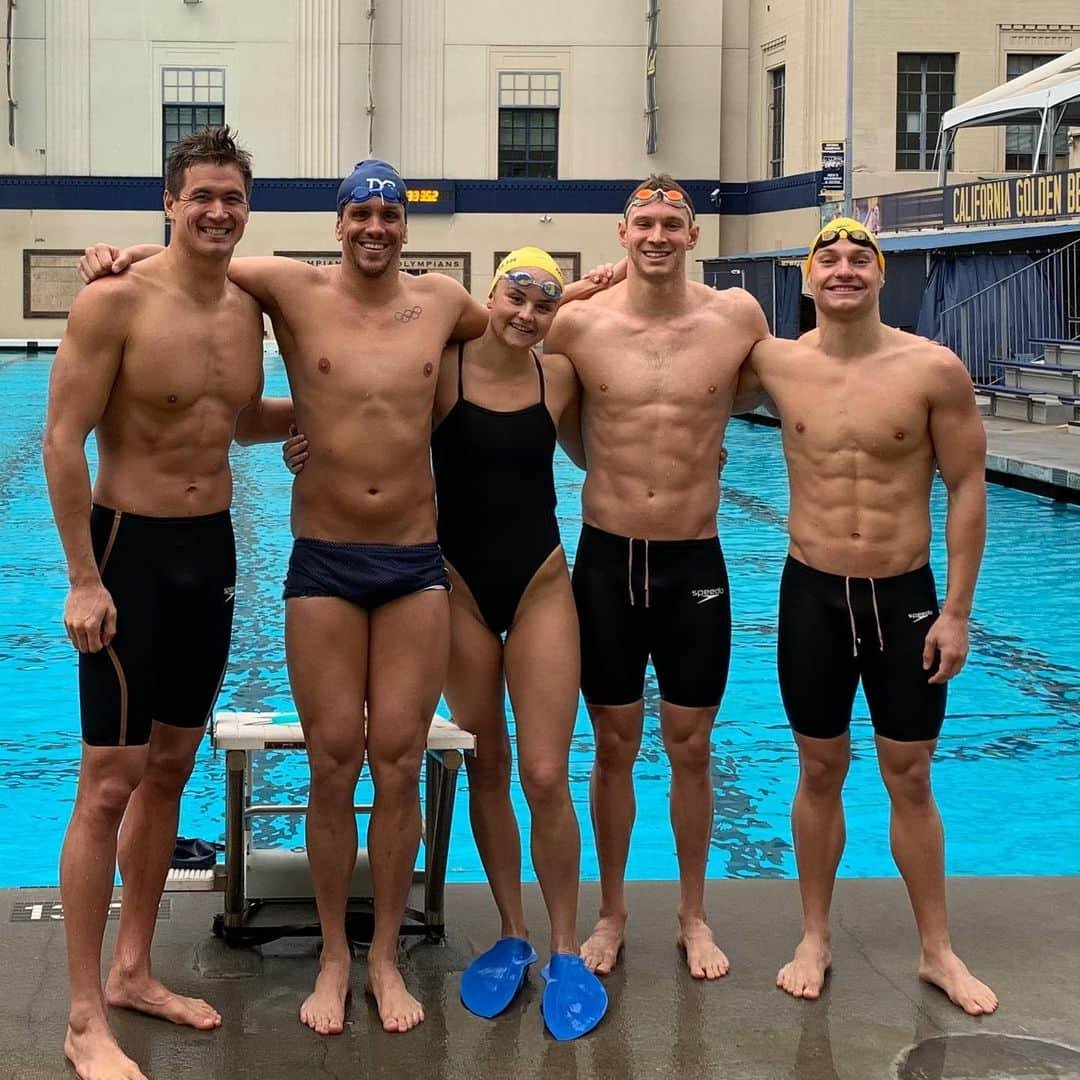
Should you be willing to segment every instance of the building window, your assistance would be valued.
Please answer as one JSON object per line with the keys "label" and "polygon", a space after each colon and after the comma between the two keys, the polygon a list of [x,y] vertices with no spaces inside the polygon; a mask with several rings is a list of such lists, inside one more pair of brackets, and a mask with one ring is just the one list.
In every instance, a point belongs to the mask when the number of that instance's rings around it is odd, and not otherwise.
{"label": "building window", "polygon": [[782,66],[769,71],[769,157],[768,175],[771,179],[783,176],[785,104],[785,67]]}
{"label": "building window", "polygon": [[[1005,170],[1030,171],[1036,166],[1033,159],[1039,140],[1039,125],[1007,125],[1005,140]],[[1012,80],[1055,58],[1060,54],[1010,54],[1007,58],[1007,79]],[[1064,124],[1054,137],[1054,169],[1064,169],[1068,167],[1069,150],[1067,129]],[[1045,143],[1041,154],[1045,155]]]}
{"label": "building window", "polygon": [[931,170],[937,166],[935,153],[941,128],[942,115],[954,105],[956,54],[902,54],[897,57],[896,161],[896,170]]}
{"label": "building window", "polygon": [[498,178],[558,178],[558,163],[559,108],[561,99],[561,75],[556,72],[499,72]]}
{"label": "building window", "polygon": [[219,68],[164,68],[162,72],[162,151],[163,165],[175,144],[186,136],[210,126],[221,126],[224,122],[224,94],[225,72]]}

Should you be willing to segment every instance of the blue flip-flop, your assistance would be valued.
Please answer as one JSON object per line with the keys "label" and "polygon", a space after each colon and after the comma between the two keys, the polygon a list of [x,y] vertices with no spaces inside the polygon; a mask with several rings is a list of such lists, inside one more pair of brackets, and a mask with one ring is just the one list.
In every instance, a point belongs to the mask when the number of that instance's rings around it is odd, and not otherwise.
{"label": "blue flip-flop", "polygon": [[460,995],[462,1002],[469,1011],[484,1018],[493,1018],[509,1006],[520,989],[528,968],[537,961],[537,954],[529,942],[519,938],[507,937],[499,940],[489,949],[473,960],[462,974],[460,981]]}
{"label": "blue flip-flop", "polygon": [[542,1016],[548,1029],[557,1040],[571,1040],[586,1034],[597,1026],[606,1013],[608,1002],[606,990],[597,976],[587,968],[579,956],[568,954],[554,954],[541,973],[546,982],[541,1005]]}

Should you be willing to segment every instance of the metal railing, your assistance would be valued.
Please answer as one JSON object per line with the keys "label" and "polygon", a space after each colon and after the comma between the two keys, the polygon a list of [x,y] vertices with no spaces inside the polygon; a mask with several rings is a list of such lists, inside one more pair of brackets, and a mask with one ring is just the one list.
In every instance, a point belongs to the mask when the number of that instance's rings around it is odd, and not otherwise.
{"label": "metal railing", "polygon": [[1004,381],[1002,363],[1036,360],[1046,352],[1045,340],[1080,340],[1080,240],[1077,240],[941,312],[933,338],[951,349],[963,360],[975,384],[990,385]]}

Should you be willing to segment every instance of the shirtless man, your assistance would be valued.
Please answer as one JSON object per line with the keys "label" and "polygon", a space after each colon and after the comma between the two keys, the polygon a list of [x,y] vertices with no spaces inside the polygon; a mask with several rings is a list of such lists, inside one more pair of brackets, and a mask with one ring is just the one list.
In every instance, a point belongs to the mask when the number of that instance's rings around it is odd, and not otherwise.
{"label": "shirtless man", "polygon": [[[779,673],[782,695],[798,749],[801,774],[791,814],[804,915],[803,935],[792,960],[779,971],[776,984],[795,997],[819,998],[831,959],[828,909],[845,838],[841,793],[850,760],[849,724],[856,687],[861,676],[874,727],[879,765],[891,802],[891,850],[908,889],[921,942],[919,974],[971,1015],[991,1013],[998,999],[954,954],[947,929],[942,824],[930,789],[930,764],[945,712],[946,682],[961,669],[968,651],[968,624],[985,535],[984,433],[966,368],[946,348],[881,324],[878,299],[884,280],[884,258],[871,232],[854,220],[838,219],[827,224],[811,245],[805,273],[817,307],[818,328],[794,343],[770,339],[755,347],[741,390],[764,386],[783,421],[783,442],[790,482],[789,553],[780,592]],[[935,463],[948,490],[948,580],[944,605],[939,609],[929,562],[931,486]]]}
{"label": "shirtless man", "polygon": [[[78,651],[83,747],[76,801],[62,850],[61,873],[71,997],[65,1053],[82,1080],[146,1080],[137,1065],[121,1051],[108,1025],[106,1002],[205,1030],[219,1026],[222,1018],[207,1002],[173,993],[152,976],[149,947],[175,841],[179,802],[222,679],[229,649],[235,582],[235,555],[229,513],[232,491],[228,454],[231,442],[270,441],[287,431],[293,416],[289,400],[262,400],[262,319],[256,302],[225,278],[232,252],[245,230],[252,177],[249,157],[221,127],[183,139],[169,156],[164,207],[173,224],[170,246],[129,274],[88,287],[76,299],[52,368],[44,451],[48,488],[71,582],[63,619],[69,638]],[[118,855],[124,891],[116,948],[103,994],[101,983],[101,950]],[[100,464],[92,495],[84,441],[95,430]]]}
{"label": "shirtless man", "polygon": [[651,655],[661,694],[661,729],[672,770],[670,809],[680,872],[679,940],[694,978],[716,979],[728,971],[728,959],[715,942],[704,910],[704,882],[713,813],[709,739],[727,677],[731,630],[727,575],[715,527],[719,493],[717,470],[724,430],[733,406],[740,366],[755,343],[769,334],[760,306],[742,289],[719,292],[686,279],[685,260],[700,234],[689,197],[669,175],[649,176],[627,200],[618,235],[628,254],[626,279],[584,304],[560,310],[545,347],[570,357],[582,384],[582,428],[587,466],[582,495],[584,523],[572,579],[581,626],[583,694],[595,729],[596,759],[591,782],[591,806],[601,874],[601,908],[595,930],[581,948],[587,966],[601,975],[613,970],[623,944],[627,914],[624,879],[635,806],[632,770],[642,739],[645,664]]}
{"label": "shirtless man", "polygon": [[[292,525],[296,539],[286,581],[286,649],[292,690],[306,737],[311,777],[306,843],[324,943],[314,990],[301,1006],[300,1020],[320,1034],[340,1034],[350,987],[351,950],[345,932],[345,913],[358,849],[353,795],[366,750],[376,791],[367,844],[374,885],[375,929],[368,955],[367,989],[375,996],[384,1030],[406,1032],[424,1020],[423,1006],[408,992],[397,965],[397,944],[421,833],[418,786],[428,727],[445,679],[449,646],[448,581],[436,538],[430,451],[431,415],[441,353],[447,340],[479,336],[487,324],[487,312],[454,280],[438,273],[415,278],[398,269],[407,230],[405,184],[390,164],[374,159],[360,163],[338,190],[336,235],[342,246],[342,264],[319,268],[283,256],[234,259],[229,275],[269,312],[287,369],[300,428],[311,439],[309,457],[293,488]],[[135,248],[121,254],[104,246],[94,250],[92,274],[124,266],[150,249]]]}

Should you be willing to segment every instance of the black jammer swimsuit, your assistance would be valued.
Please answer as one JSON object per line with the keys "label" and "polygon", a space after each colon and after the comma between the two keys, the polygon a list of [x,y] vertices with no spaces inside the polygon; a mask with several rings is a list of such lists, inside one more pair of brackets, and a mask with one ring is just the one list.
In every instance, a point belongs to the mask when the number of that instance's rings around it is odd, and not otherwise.
{"label": "black jammer swimsuit", "polygon": [[510,411],[491,410],[465,399],[463,389],[464,346],[458,345],[458,400],[432,435],[432,456],[438,507],[438,540],[449,563],[461,574],[489,628],[499,636],[511,628],[521,597],[538,570],[560,543],[553,469],[556,429],[546,405],[544,377],[539,359],[532,353],[539,380],[540,400],[527,408]]}

